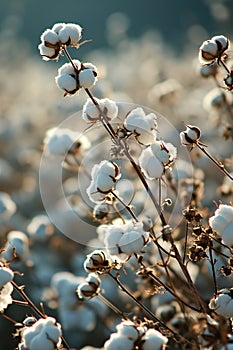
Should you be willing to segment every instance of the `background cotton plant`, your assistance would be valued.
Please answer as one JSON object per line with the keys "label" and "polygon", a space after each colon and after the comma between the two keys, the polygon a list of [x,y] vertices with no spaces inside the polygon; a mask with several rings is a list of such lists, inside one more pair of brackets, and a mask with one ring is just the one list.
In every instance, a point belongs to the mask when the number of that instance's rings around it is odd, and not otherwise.
{"label": "background cotton plant", "polygon": [[[182,119],[186,121],[186,130],[181,132],[181,139],[163,126],[162,116],[137,106],[127,106],[116,100],[117,92],[99,88],[101,81],[98,73],[98,83],[94,73],[99,69],[93,54],[92,64],[82,70],[81,41],[82,31],[80,25],[58,23],[42,35],[40,50],[43,59],[55,61],[63,54],[68,60],[63,72],[59,71],[58,77],[67,74],[61,81],[62,92],[58,90],[58,96],[65,92],[67,103],[76,109],[79,100],[82,111],[74,120],[80,133],[85,130],[85,136],[91,135],[88,148],[84,147],[73,127],[63,127],[61,135],[56,131],[48,135],[54,146],[48,158],[52,165],[59,157],[64,159],[66,164],[63,168],[64,183],[71,179],[69,187],[70,205],[73,212],[78,198],[85,207],[86,223],[91,225],[95,235],[85,247],[70,241],[56,227],[56,221],[50,235],[49,223],[30,225],[31,220],[44,210],[41,205],[36,187],[27,206],[21,192],[14,193],[15,209],[11,225],[25,233],[30,245],[30,250],[21,261],[25,276],[17,276],[17,283],[12,285],[22,299],[21,306],[28,315],[28,308],[36,317],[35,323],[44,324],[51,314],[56,314],[52,327],[58,328],[56,337],[44,337],[45,331],[39,336],[37,345],[80,349],[89,344],[99,348],[114,349],[124,346],[134,350],[161,348],[178,349],[191,347],[201,349],[202,344],[198,339],[209,325],[209,315],[215,318],[215,330],[210,338],[214,347],[225,348],[230,341],[231,329],[227,327],[229,314],[217,311],[218,296],[225,293],[221,288],[228,284],[227,295],[229,300],[231,284],[231,247],[226,247],[220,226],[219,233],[212,223],[211,216],[218,216],[213,200],[219,202],[218,207],[221,213],[221,205],[231,207],[229,198],[217,194],[225,178],[215,167],[232,170],[230,147],[222,138],[223,150],[220,157],[210,136],[218,131],[198,113],[194,124],[184,106],[191,95],[194,100],[191,83],[180,99],[178,94],[169,89],[157,96],[153,103],[168,110],[175,119],[179,129],[183,129]],[[136,92],[136,86],[141,86],[135,95],[148,97],[155,86],[145,79],[138,84],[138,68],[154,51],[147,38],[139,45],[133,45],[127,50],[119,50],[119,55],[142,57],[142,62],[131,60],[131,65],[124,65],[125,60],[109,56],[106,67],[115,67],[117,73],[124,82],[123,68],[132,71],[132,89],[125,84],[126,93]],[[228,40],[212,39],[217,47],[211,58],[217,64],[227,60]],[[163,55],[163,61],[156,65],[161,71],[161,77],[169,75],[178,63]],[[35,153],[26,155],[19,157],[25,177],[30,179],[30,171],[27,167],[34,158]],[[195,168],[194,176],[185,170],[187,162],[181,162],[180,152],[189,152]],[[84,226],[74,223],[77,240],[89,233]],[[200,147],[217,157],[210,164]],[[6,220],[3,230],[4,247],[10,229]],[[27,331],[22,329],[18,341],[20,349],[25,347],[23,335]],[[123,178],[128,178],[127,184],[132,186],[121,191],[120,184]],[[52,171],[47,177],[49,190],[56,175]],[[77,49],[74,60],[67,55],[70,46]],[[29,285],[31,299],[27,298],[21,284]],[[152,177],[147,176],[150,167],[159,173]],[[4,261],[14,267],[18,259],[12,254],[13,261]],[[97,151],[95,146],[103,141],[104,151]],[[151,150],[152,160],[145,162],[145,154]],[[182,210],[174,210],[176,201],[180,201]],[[41,144],[45,133],[33,141]],[[200,95],[209,90],[208,86],[200,89]],[[69,275],[58,275],[70,270],[76,273]],[[83,171],[83,161],[88,153],[88,160]],[[34,331],[28,330],[28,338],[34,337]],[[61,120],[67,112],[65,108],[61,112]],[[69,219],[65,224],[68,231],[71,224]],[[61,215],[65,223],[65,211],[60,211]],[[17,253],[18,246],[15,242],[13,249]],[[44,306],[37,307],[43,298]],[[77,184],[84,188],[77,192]],[[86,274],[95,271],[95,277]],[[197,106],[193,106],[195,113],[199,111]],[[195,82],[201,84],[200,78],[196,78]],[[176,166],[182,168],[175,174]],[[134,195],[127,197],[127,190]],[[32,270],[32,275],[28,274],[29,266]],[[45,150],[50,142],[45,141]],[[55,140],[55,136],[61,136],[60,140]],[[62,141],[66,138],[70,139],[68,143]],[[225,173],[229,181],[231,186],[231,178]],[[193,82],[193,76],[186,79]],[[224,269],[218,269],[222,262]],[[219,336],[225,331],[226,337]],[[160,313],[156,310],[160,304]],[[190,64],[187,70],[190,75]],[[164,196],[163,187],[167,190]],[[162,105],[165,98],[166,106]]]}

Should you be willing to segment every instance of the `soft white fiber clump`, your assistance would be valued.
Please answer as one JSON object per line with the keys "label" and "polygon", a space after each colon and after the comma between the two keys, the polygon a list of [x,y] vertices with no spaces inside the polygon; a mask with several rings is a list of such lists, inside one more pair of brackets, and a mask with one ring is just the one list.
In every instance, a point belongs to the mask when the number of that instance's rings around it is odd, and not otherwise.
{"label": "soft white fiber clump", "polygon": [[214,216],[213,216],[209,219],[209,223],[212,229],[221,235],[223,243],[230,246],[233,246],[233,209],[232,205],[220,204],[218,208],[215,212]]}

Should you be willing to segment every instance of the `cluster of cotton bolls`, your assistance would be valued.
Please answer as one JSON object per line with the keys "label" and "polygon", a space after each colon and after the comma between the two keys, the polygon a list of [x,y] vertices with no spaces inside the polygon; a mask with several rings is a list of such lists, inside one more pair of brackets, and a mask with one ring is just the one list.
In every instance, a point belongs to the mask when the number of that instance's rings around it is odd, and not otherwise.
{"label": "cluster of cotton bolls", "polygon": [[44,60],[58,59],[62,49],[62,45],[71,46],[78,46],[80,41],[82,37],[82,29],[79,25],[75,24],[67,23],[69,24],[63,23],[56,23],[51,29],[47,29],[41,36],[41,43],[39,46],[40,53]]}
{"label": "cluster of cotton bolls", "polygon": [[116,183],[121,176],[120,169],[116,163],[111,161],[104,160],[98,164],[94,165],[91,175],[92,179],[90,185],[87,189],[87,193],[89,197],[93,202],[97,203],[105,200],[112,191]]}
{"label": "cluster of cotton bolls", "polygon": [[117,326],[117,332],[111,334],[110,339],[105,342],[104,347],[105,350],[115,350],[120,349],[129,350],[133,350],[136,344],[143,350],[160,350],[165,349],[166,345],[168,341],[168,338],[164,336],[158,331],[154,329],[149,329],[144,325],[136,325],[130,321],[124,321]]}
{"label": "cluster of cotton bolls", "polygon": [[111,256],[130,256],[134,254],[140,254],[148,242],[149,240],[149,233],[145,231],[141,222],[136,223],[130,222],[123,224],[119,224],[103,225],[98,228],[98,232],[100,240],[102,236],[106,248],[108,252]]}
{"label": "cluster of cotton bolls", "polygon": [[62,336],[61,326],[54,317],[41,318],[37,321],[31,317],[28,319],[24,320],[24,324],[26,324],[26,326],[22,328],[21,333],[21,341],[19,344],[19,350],[26,350],[24,349],[33,350],[38,350],[42,348],[45,350],[52,350],[58,348],[61,344],[61,334]]}
{"label": "cluster of cotton bolls", "polygon": [[78,60],[73,60],[73,64],[67,63],[62,66],[58,69],[58,74],[55,79],[58,87],[65,92],[65,96],[67,94],[74,94],[81,88],[87,89],[91,87],[96,84],[97,78],[97,68],[93,64],[89,63],[82,63]]}

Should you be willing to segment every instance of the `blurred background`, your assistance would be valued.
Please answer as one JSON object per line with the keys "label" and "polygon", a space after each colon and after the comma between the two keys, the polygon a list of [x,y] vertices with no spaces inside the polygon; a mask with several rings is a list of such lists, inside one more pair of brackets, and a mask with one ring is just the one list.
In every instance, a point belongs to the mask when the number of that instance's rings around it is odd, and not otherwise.
{"label": "blurred background", "polygon": [[[44,0],[39,1],[33,0],[1,0],[1,10],[0,17],[1,29],[10,32],[14,32],[18,39],[27,41],[33,52],[35,52],[41,32],[45,28],[51,27],[53,23],[61,21],[78,23],[85,28],[85,36],[93,40],[91,48],[107,46],[110,44],[109,31],[113,30],[112,25],[118,34],[127,29],[130,37],[139,37],[145,32],[151,30],[155,30],[159,32],[168,45],[170,45],[178,51],[186,46],[188,40],[196,42],[207,35],[217,33],[224,31],[229,36],[232,32],[231,17],[233,9],[233,4],[231,0],[197,0],[193,1],[177,0],[152,0],[142,1],[136,0],[133,2],[121,0],[116,1],[100,0],[98,3],[92,0],[76,0],[60,1],[52,0],[48,1]],[[111,16],[115,13],[123,13],[125,17],[117,17]]]}
{"label": "blurred background", "polygon": [[[83,39],[89,39],[93,41],[83,45],[77,53],[71,50],[72,55],[84,61],[89,60],[98,67],[99,80],[93,90],[95,96],[136,103],[149,107],[164,115],[179,130],[184,128],[182,121],[202,126],[204,142],[208,144],[208,151],[215,155],[216,149],[221,160],[232,157],[232,140],[222,140],[222,127],[218,123],[219,117],[232,119],[221,106],[214,106],[204,98],[215,85],[214,80],[201,79],[198,68],[198,50],[202,42],[217,34],[222,34],[232,39],[233,31],[233,0],[147,0],[143,1],[75,0],[0,0],[0,191],[8,193],[16,205],[17,209],[7,222],[3,221],[0,226],[0,243],[3,248],[6,243],[8,232],[13,229],[23,231],[29,239],[29,252],[25,260],[17,262],[14,268],[25,273],[25,279],[19,278],[19,284],[26,284],[27,290],[37,305],[43,297],[45,288],[50,290],[46,293],[51,296],[51,279],[57,271],[70,271],[76,276],[85,275],[82,265],[86,252],[55,229],[55,235],[44,243],[32,241],[27,227],[36,215],[46,215],[41,200],[38,175],[41,157],[43,140],[47,129],[58,125],[75,112],[80,111],[87,97],[81,92],[77,96],[63,98],[63,92],[58,90],[54,80],[61,62],[43,62],[37,49],[42,32],[57,22],[72,22],[80,24],[84,28]],[[201,174],[200,178],[206,178],[202,205],[213,209],[213,200],[225,199],[219,190],[224,178],[209,161],[192,152],[194,162]],[[79,348],[98,338],[94,330],[85,332],[76,328],[66,330],[72,346]],[[1,346],[8,350],[14,349],[18,343],[10,336],[15,329],[8,321],[0,319]],[[20,307],[16,312],[14,306],[10,306],[6,313],[22,322],[26,311]],[[79,117],[76,127],[77,131],[83,131],[86,127]],[[53,181],[53,169],[48,172],[48,188]],[[108,335],[98,330],[102,337],[96,346],[100,346]],[[55,308],[46,310],[51,315],[59,316],[59,311]],[[80,234],[86,235],[86,227],[77,228]],[[65,179],[77,175],[65,173]],[[68,193],[73,191],[67,183]],[[225,196],[233,195],[230,189]],[[77,324],[82,317],[77,315]]]}

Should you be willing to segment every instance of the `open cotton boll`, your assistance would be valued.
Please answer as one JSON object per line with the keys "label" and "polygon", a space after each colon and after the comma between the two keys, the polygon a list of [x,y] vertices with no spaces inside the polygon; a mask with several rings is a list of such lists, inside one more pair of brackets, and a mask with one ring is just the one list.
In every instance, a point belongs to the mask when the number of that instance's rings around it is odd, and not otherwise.
{"label": "open cotton boll", "polygon": [[0,290],[1,290],[3,286],[9,282],[11,282],[13,280],[14,274],[12,270],[6,267],[1,267],[0,270]]}
{"label": "open cotton boll", "polygon": [[116,330],[117,328],[117,333],[122,336],[126,337],[131,340],[134,341],[138,340],[139,334],[133,322],[129,321],[123,321],[125,322],[121,322],[118,326],[117,324]]}
{"label": "open cotton boll", "polygon": [[23,330],[21,336],[26,348],[29,350],[42,350],[40,349],[49,350],[53,350],[55,346],[58,347],[61,343],[61,324],[57,323],[55,319],[51,317],[44,319],[40,319],[33,324]]}
{"label": "open cotton boll", "polygon": [[164,336],[158,331],[153,329],[149,329],[143,337],[144,342],[142,346],[142,350],[162,350],[167,343],[168,342],[168,338]]}
{"label": "open cotton boll", "polygon": [[121,349],[128,350],[133,350],[134,344],[134,343],[132,340],[117,333],[112,333],[109,339],[109,340],[106,341],[104,345],[104,350],[123,350]]}
{"label": "open cotton boll", "polygon": [[99,99],[95,98],[95,100],[98,104],[99,108],[97,108],[97,106],[93,104],[93,102],[89,97],[83,107],[82,116],[84,120],[88,123],[94,123],[99,120],[101,115],[103,115],[109,120],[111,120],[117,117],[118,113],[118,107],[115,101],[111,100],[107,98],[103,99]]}
{"label": "open cotton boll", "polygon": [[209,304],[210,309],[214,309],[216,313],[226,318],[233,317],[233,300],[230,294],[230,290],[225,289],[221,291],[220,291],[218,295],[212,299],[211,300]]}
{"label": "open cotton boll", "polygon": [[214,59],[218,57],[218,54],[219,50],[216,41],[212,40],[207,40],[202,43],[202,44],[199,51],[199,57],[200,63],[211,63]]}
{"label": "open cotton boll", "polygon": [[127,232],[122,235],[118,243],[121,251],[126,254],[129,255],[136,253],[140,253],[146,243],[146,239],[145,234],[135,231],[129,231],[131,232]]}

